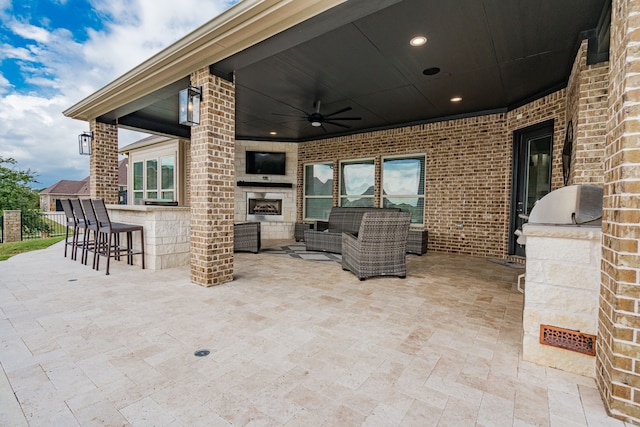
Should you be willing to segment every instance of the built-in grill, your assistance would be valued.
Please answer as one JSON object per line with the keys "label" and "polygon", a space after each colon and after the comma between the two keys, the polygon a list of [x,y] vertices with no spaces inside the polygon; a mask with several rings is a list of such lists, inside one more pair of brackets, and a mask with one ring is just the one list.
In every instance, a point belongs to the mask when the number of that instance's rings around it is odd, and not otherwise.
{"label": "built-in grill", "polygon": [[[536,202],[529,215],[521,216],[531,224],[566,225],[587,226],[601,226],[602,216],[603,189],[597,186],[589,185],[572,185],[560,188],[549,193]],[[522,230],[518,230],[514,233],[518,236],[518,244],[522,245],[526,244],[526,237],[522,234]]]}

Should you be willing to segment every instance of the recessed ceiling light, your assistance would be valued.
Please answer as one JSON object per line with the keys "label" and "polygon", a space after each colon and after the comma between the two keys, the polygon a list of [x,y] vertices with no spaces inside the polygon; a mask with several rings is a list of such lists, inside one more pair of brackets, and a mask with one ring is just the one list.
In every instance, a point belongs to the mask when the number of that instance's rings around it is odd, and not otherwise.
{"label": "recessed ceiling light", "polygon": [[456,96],[458,97],[453,97],[449,100],[452,102],[458,102],[462,101],[462,97]]}
{"label": "recessed ceiling light", "polygon": [[270,131],[269,134],[273,136],[277,135],[277,132],[275,131]]}
{"label": "recessed ceiling light", "polygon": [[436,67],[433,67],[423,70],[423,74],[429,76],[437,74],[440,72],[440,68]]}
{"label": "recessed ceiling light", "polygon": [[424,45],[427,41],[427,38],[423,36],[416,36],[410,40],[410,45],[415,47]]}

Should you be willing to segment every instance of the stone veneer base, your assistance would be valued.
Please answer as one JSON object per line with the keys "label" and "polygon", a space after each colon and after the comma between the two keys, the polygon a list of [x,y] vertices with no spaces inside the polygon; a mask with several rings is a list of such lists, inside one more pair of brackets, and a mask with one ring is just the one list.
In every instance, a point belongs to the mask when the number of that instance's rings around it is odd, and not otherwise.
{"label": "stone veneer base", "polygon": [[595,378],[595,357],[564,349],[540,344],[540,324],[574,330],[593,335],[597,334],[599,288],[600,284],[601,229],[597,227],[563,226],[525,224],[523,231],[526,237],[526,269],[523,317],[523,359],[539,364]]}
{"label": "stone veneer base", "polygon": [[[189,265],[190,253],[190,207],[170,207],[127,205],[107,205],[111,221],[140,225],[144,226],[145,242],[145,254],[146,268],[156,270]],[[134,264],[140,265],[140,257],[134,257]],[[134,247],[140,239],[134,238]]]}

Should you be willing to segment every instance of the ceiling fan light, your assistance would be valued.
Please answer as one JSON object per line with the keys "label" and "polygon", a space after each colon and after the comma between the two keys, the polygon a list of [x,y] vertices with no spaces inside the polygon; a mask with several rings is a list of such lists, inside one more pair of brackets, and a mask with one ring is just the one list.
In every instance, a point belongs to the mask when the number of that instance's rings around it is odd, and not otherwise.
{"label": "ceiling fan light", "polygon": [[311,125],[315,127],[319,127],[323,124],[319,121],[311,121]]}

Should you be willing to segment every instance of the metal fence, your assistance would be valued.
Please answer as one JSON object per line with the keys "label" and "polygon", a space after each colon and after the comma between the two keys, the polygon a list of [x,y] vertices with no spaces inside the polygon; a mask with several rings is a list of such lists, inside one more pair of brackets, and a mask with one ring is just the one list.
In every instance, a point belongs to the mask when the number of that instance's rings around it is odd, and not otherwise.
{"label": "metal fence", "polygon": [[28,217],[23,214],[22,221],[22,240],[28,240],[51,237],[64,236],[66,231],[66,215],[62,212],[41,212]]}

